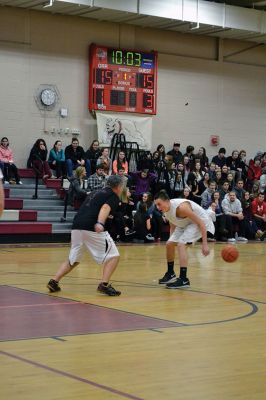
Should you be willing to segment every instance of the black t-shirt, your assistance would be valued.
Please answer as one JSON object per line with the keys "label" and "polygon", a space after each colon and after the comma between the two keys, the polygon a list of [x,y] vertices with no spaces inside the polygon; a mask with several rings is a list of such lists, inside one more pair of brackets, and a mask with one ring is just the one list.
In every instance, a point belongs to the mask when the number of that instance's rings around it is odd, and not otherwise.
{"label": "black t-shirt", "polygon": [[113,214],[119,206],[119,197],[113,192],[111,188],[107,187],[106,188],[93,192],[89,195],[82,205],[74,219],[72,229],[94,231],[94,225],[96,224],[101,207],[105,204],[109,205],[111,209],[110,214]]}

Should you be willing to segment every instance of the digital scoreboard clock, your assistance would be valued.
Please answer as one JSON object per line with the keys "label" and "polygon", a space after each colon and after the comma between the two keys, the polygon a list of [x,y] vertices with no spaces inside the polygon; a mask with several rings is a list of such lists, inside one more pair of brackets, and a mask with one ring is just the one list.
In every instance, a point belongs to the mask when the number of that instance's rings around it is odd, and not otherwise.
{"label": "digital scoreboard clock", "polygon": [[156,114],[157,76],[157,52],[147,52],[116,49],[92,44],[90,47],[90,60],[89,95],[89,110],[95,110],[125,112],[152,114]]}

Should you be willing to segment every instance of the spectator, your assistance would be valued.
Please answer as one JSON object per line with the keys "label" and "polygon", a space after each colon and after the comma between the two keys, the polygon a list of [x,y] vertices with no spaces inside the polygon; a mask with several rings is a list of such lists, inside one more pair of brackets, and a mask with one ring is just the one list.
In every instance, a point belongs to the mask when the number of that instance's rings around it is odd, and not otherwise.
{"label": "spectator", "polygon": [[159,154],[159,161],[161,161],[165,159],[165,148],[163,144],[159,144],[157,147],[157,151]]}
{"label": "spectator", "polygon": [[76,168],[74,177],[70,178],[70,185],[68,193],[68,197],[69,203],[73,206],[75,203],[75,201],[83,202],[89,193],[85,188],[85,183],[86,171],[85,167],[80,166]]}
{"label": "spectator", "polygon": [[215,181],[217,185],[217,187],[221,188],[219,187],[221,187],[223,182],[221,169],[217,169],[219,170],[216,170],[215,177]]}
{"label": "spectator", "polygon": [[241,203],[236,197],[236,192],[230,191],[228,195],[223,199],[222,203],[222,207],[223,211],[226,216],[229,233],[229,237],[228,242],[236,242],[235,235],[238,241],[247,242],[247,240],[245,237],[245,225],[243,212]]}
{"label": "spectator", "polygon": [[131,198],[131,194],[129,188],[124,187],[123,191],[121,195],[121,200],[120,204],[118,208],[114,214],[112,220],[112,224],[115,229],[115,234],[113,235],[117,241],[128,242],[134,237],[135,233],[132,228],[133,228],[133,219],[132,212],[134,209],[134,203]]}
{"label": "spectator", "polygon": [[156,179],[156,175],[146,170],[142,170],[144,171],[136,172],[132,173],[132,177],[135,183],[135,187],[134,200],[135,204],[137,202],[142,194],[146,192],[150,192],[152,184],[154,183]]}
{"label": "spectator", "polygon": [[184,154],[184,158],[185,156],[189,158],[189,161],[190,165],[193,165],[195,159],[194,150],[194,146],[190,145],[186,147],[186,153]]}
{"label": "spectator", "polygon": [[262,171],[262,174],[260,178],[260,192],[264,193],[265,195],[266,193],[266,167],[264,167]]}
{"label": "spectator", "polygon": [[246,230],[246,234],[245,236],[249,239],[255,239],[259,240],[264,239],[263,236],[264,232],[259,229],[253,217],[252,212],[251,205],[251,201],[249,192],[246,191],[242,200],[242,206]]}
{"label": "spectator", "polygon": [[159,163],[160,159],[160,155],[158,151],[155,151],[153,154],[152,158],[153,160],[154,170],[157,170],[157,164]]}
{"label": "spectator", "polygon": [[118,174],[121,178],[123,182],[123,186],[126,187],[131,185],[127,184],[129,183],[129,178],[127,175],[126,177],[125,170],[123,167],[121,167],[118,169],[117,176]]}
{"label": "spectator", "polygon": [[222,186],[219,191],[220,191],[220,196],[221,202],[225,197],[225,196],[229,194],[230,189],[229,186],[230,186],[228,181],[224,181],[226,182],[223,182]]}
{"label": "spectator", "polygon": [[208,188],[202,193],[201,198],[201,207],[205,208],[203,209],[208,209],[210,205],[212,200],[212,196],[213,194],[216,190],[216,182],[214,181],[210,181],[209,184]]}
{"label": "spectator", "polygon": [[98,165],[101,164],[104,168],[104,172],[106,176],[110,176],[112,173],[112,161],[109,156],[109,149],[107,148],[103,148],[101,151],[101,155],[98,159],[96,164]]}
{"label": "spectator", "polygon": [[72,142],[71,145],[67,146],[65,150],[65,156],[67,168],[67,174],[69,178],[73,177],[73,170],[80,166],[84,166],[86,169],[86,173],[89,178],[91,171],[90,163],[89,159],[85,160],[85,153],[83,147],[79,146],[79,142],[77,138],[72,138]]}
{"label": "spectator", "polygon": [[208,172],[206,172],[204,176],[201,180],[198,185],[198,195],[201,196],[201,195],[209,186],[210,176]]}
{"label": "spectator", "polygon": [[146,243],[153,242],[154,242],[154,238],[151,233],[151,220],[150,216],[147,211],[148,211],[146,203],[142,203],[137,211],[134,216],[134,229],[136,233],[136,239],[140,240]]}
{"label": "spectator", "polygon": [[121,150],[118,152],[118,156],[117,159],[113,161],[113,173],[116,174],[117,174],[118,170],[122,167],[124,169],[126,176],[128,173],[128,163],[125,156],[125,152]]}
{"label": "spectator", "polygon": [[169,192],[170,194],[170,188],[169,175],[166,162],[163,160],[164,161],[160,161],[157,165],[157,176],[155,184],[155,188],[154,190],[156,193],[160,191],[161,190],[166,190],[168,194]]}
{"label": "spectator", "polygon": [[4,192],[2,183],[3,177],[2,169],[0,167],[0,218],[2,214],[4,209]]}
{"label": "spectator", "polygon": [[261,167],[262,169],[266,167],[266,152],[264,152],[261,157]]}
{"label": "spectator", "polygon": [[187,181],[189,174],[191,170],[190,163],[190,159],[187,155],[183,156],[183,160],[184,172],[183,171],[184,175],[184,180],[186,184],[187,182]]}
{"label": "spectator", "polygon": [[246,152],[245,150],[241,150],[239,153],[239,170],[238,168],[239,173],[239,177],[243,179],[244,181],[245,182],[247,178],[247,169],[248,167],[246,161]]}
{"label": "spectator", "polygon": [[208,169],[209,164],[209,160],[206,154],[206,149],[204,147],[200,147],[198,152],[196,156],[195,154],[195,161],[198,159],[201,165],[202,170],[207,171]]}
{"label": "spectator", "polygon": [[211,203],[210,208],[211,206],[212,211],[214,211],[216,216],[215,225],[215,238],[218,240],[223,241],[221,242],[227,241],[227,237],[228,232],[226,229],[226,218],[223,212],[221,203],[220,192],[218,191],[214,191],[211,197]]}
{"label": "spectator", "polygon": [[227,180],[229,183],[229,190],[233,190],[234,184],[234,176],[230,171],[227,176]]}
{"label": "spectator", "polygon": [[20,184],[21,186],[22,183],[19,176],[17,167],[14,163],[14,157],[13,152],[9,146],[9,141],[7,137],[3,137],[1,140],[0,149],[0,167],[2,171],[4,179],[5,184],[13,183]]}
{"label": "spectator", "polygon": [[223,165],[221,168],[222,177],[222,181],[226,181],[227,180],[227,176],[229,172],[229,170],[227,166],[228,165]]}
{"label": "spectator", "polygon": [[32,168],[36,171],[37,175],[45,181],[45,183],[48,178],[51,178],[52,174],[47,159],[47,155],[48,153],[46,143],[43,139],[38,139],[33,146],[31,150],[29,158],[27,164],[28,168]]}
{"label": "spectator", "polygon": [[180,198],[183,198],[188,200],[192,200],[193,202],[194,198],[189,187],[185,187],[182,194]]}
{"label": "spectator", "polygon": [[251,190],[250,195],[251,200],[253,200],[257,198],[260,192],[259,190],[260,186],[260,185],[259,181],[255,180],[253,183]]}
{"label": "spectator", "polygon": [[242,199],[244,195],[245,192],[244,187],[244,183],[243,179],[238,179],[236,185],[233,190],[234,190],[235,194],[236,192],[236,198],[237,196],[238,200],[242,201]]}
{"label": "spectator", "polygon": [[212,162],[211,162],[209,166],[209,170],[208,171],[210,178],[210,180],[214,181],[216,177],[216,164]]}
{"label": "spectator", "polygon": [[99,141],[94,139],[89,148],[85,154],[85,159],[88,160],[89,160],[91,168],[91,172],[93,175],[96,171],[96,163],[101,154],[99,147]]}
{"label": "spectator", "polygon": [[145,151],[140,157],[137,164],[137,168],[138,170],[142,170],[146,169],[150,171],[150,172],[154,172],[155,168],[155,167],[151,152],[149,151]]}
{"label": "spectator", "polygon": [[58,179],[62,177],[64,177],[65,178],[67,174],[66,169],[65,156],[64,151],[62,148],[62,142],[59,140],[57,140],[54,145],[50,152],[48,161],[51,169],[56,171],[56,176]]}
{"label": "spectator", "polygon": [[98,164],[96,167],[96,172],[88,178],[87,186],[87,190],[88,192],[92,192],[104,188],[106,184],[106,177],[104,173],[104,167],[102,164]]}
{"label": "spectator", "polygon": [[173,145],[172,151],[171,149],[167,154],[173,157],[173,161],[176,165],[180,162],[182,161],[182,154],[180,150],[180,143],[175,142]]}
{"label": "spectator", "polygon": [[262,193],[260,193],[257,197],[257,198],[252,201],[252,214],[258,228],[262,231],[266,231],[266,208],[265,195]]}
{"label": "spectator", "polygon": [[234,150],[231,156],[227,157],[226,163],[229,168],[230,172],[233,172],[234,176],[239,177],[239,174],[236,173],[241,172],[239,156],[239,152],[236,150]]}
{"label": "spectator", "polygon": [[220,148],[217,155],[212,158],[212,164],[213,162],[216,166],[217,165],[222,168],[225,164],[226,166],[226,159],[225,155],[226,153],[226,149],[224,148]]}
{"label": "spectator", "polygon": [[261,164],[261,160],[259,157],[255,157],[254,160],[250,160],[248,172],[248,177],[249,185],[252,181],[256,180],[257,181],[259,180],[262,173]]}
{"label": "spectator", "polygon": [[170,181],[170,187],[172,195],[171,198],[179,198],[182,194],[186,186],[183,175],[181,171],[177,170],[175,175],[175,179],[172,181]]}
{"label": "spectator", "polygon": [[145,203],[147,207],[147,211],[149,215],[151,215],[154,209],[154,205],[152,195],[150,192],[145,192],[147,193],[143,193],[141,200],[139,200],[136,206],[136,210],[139,210],[140,206]]}

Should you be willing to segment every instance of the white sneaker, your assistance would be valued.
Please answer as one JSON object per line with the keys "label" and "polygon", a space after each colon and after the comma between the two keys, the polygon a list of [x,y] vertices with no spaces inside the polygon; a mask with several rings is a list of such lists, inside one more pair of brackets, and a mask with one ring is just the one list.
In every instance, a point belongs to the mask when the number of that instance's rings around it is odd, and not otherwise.
{"label": "white sneaker", "polygon": [[5,185],[9,185],[10,183],[8,181],[4,181],[4,183]]}
{"label": "white sneaker", "polygon": [[228,241],[230,243],[236,243],[236,239],[234,238],[229,238]]}
{"label": "white sneaker", "polygon": [[146,239],[150,241],[154,241],[155,240],[154,236],[153,238],[151,234],[147,234],[146,237]]}
{"label": "white sneaker", "polygon": [[245,242],[249,242],[247,241],[249,240],[244,237],[238,237],[237,241],[247,243]]}
{"label": "white sneaker", "polygon": [[16,184],[20,185],[23,185],[22,181],[20,181]]}

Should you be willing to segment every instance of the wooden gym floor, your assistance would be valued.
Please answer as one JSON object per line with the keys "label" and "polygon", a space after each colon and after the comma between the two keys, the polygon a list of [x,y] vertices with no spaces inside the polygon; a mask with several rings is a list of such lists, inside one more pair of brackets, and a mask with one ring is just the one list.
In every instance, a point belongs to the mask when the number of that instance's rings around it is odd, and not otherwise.
{"label": "wooden gym floor", "polygon": [[235,264],[227,264],[220,259],[221,244],[211,244],[211,255],[207,258],[202,258],[199,244],[189,248],[191,288],[173,291],[159,287],[155,282],[165,271],[164,245],[121,246],[121,263],[113,279],[114,286],[122,290],[122,296],[118,298],[103,297],[95,292],[102,270],[86,255],[81,265],[62,281],[62,292],[56,295],[48,295],[45,285],[60,263],[68,255],[68,247],[0,248],[1,275],[0,298],[0,353],[1,399],[18,400],[89,400],[117,400],[122,399],[149,400],[266,400],[266,243],[239,244],[240,258]]}

